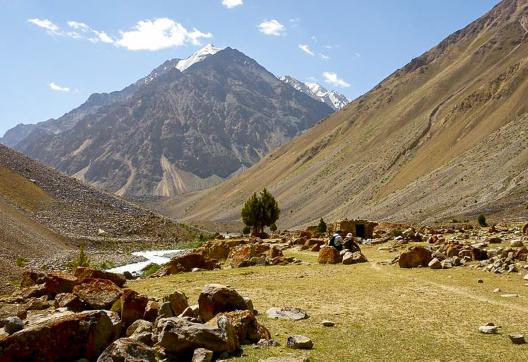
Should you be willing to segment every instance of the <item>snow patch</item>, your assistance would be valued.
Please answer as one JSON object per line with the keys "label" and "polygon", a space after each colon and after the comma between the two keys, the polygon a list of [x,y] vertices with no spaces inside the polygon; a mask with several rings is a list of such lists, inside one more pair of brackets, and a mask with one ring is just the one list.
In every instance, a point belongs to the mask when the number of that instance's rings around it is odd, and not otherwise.
{"label": "snow patch", "polygon": [[176,64],[176,68],[183,72],[184,71],[193,65],[200,62],[204,60],[208,57],[217,53],[224,48],[218,48],[211,44],[207,44],[207,45],[192,54],[192,55],[185,59],[181,60]]}

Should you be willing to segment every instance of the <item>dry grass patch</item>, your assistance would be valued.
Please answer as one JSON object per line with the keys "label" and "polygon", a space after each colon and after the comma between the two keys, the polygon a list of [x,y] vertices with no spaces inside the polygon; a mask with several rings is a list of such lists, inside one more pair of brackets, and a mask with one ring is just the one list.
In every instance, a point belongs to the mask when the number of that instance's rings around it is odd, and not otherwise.
{"label": "dry grass patch", "polygon": [[[257,361],[261,358],[289,353],[309,355],[311,361],[407,361],[414,360],[445,361],[476,360],[481,361],[504,360],[519,361],[528,359],[528,345],[513,345],[506,335],[511,332],[528,333],[528,300],[524,283],[519,275],[497,275],[467,268],[455,268],[448,270],[402,269],[377,263],[394,256],[387,252],[380,252],[374,247],[366,247],[364,251],[371,262],[358,265],[299,265],[268,267],[259,267],[181,274],[158,279],[143,280],[131,283],[132,288],[158,298],[174,290],[184,291],[192,301],[196,300],[203,286],[208,283],[223,283],[234,287],[242,294],[252,298],[255,306],[262,314],[259,318],[269,328],[282,347],[266,349],[256,349],[246,346],[242,357],[236,361]],[[296,322],[268,320],[264,311],[273,306],[291,306],[306,309],[310,315],[309,319]],[[286,337],[293,334],[302,334],[310,337],[316,345],[312,351],[291,351],[284,347]],[[491,322],[502,326],[502,335],[483,335],[478,333],[478,326]],[[308,252],[290,252],[290,254],[311,262],[316,262],[316,254]],[[511,293],[519,293],[519,298],[504,298],[492,291],[496,288]],[[321,326],[322,319],[334,320],[337,326],[329,328]],[[484,283],[478,284],[477,279],[483,279]]]}
{"label": "dry grass patch", "polygon": [[53,198],[38,186],[17,173],[5,167],[0,166],[0,195],[8,199],[18,206],[21,206],[32,211],[35,211],[39,209],[44,205],[53,202]]}

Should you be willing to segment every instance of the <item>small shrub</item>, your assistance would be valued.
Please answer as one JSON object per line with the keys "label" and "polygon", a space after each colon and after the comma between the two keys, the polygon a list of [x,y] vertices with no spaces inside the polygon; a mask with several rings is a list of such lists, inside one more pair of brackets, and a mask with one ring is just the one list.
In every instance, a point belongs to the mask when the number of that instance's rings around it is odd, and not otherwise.
{"label": "small shrub", "polygon": [[90,260],[86,254],[84,250],[84,246],[82,244],[80,247],[79,254],[77,258],[67,263],[67,267],[70,269],[74,269],[77,267],[89,267],[90,265]]}
{"label": "small shrub", "polygon": [[246,226],[248,225],[244,226],[243,230],[242,231],[243,234],[246,235],[250,234],[251,230],[250,226]]}
{"label": "small shrub", "polygon": [[400,229],[393,229],[391,232],[391,236],[394,237],[402,236],[403,235],[403,231]]}
{"label": "small shrub", "polygon": [[28,260],[22,257],[17,257],[16,262],[16,266],[19,267],[23,268],[24,267],[27,265]]}
{"label": "small shrub", "polygon": [[480,214],[477,219],[478,222],[481,227],[485,227],[488,226],[486,221],[486,217],[482,214]]}
{"label": "small shrub", "polygon": [[323,219],[324,218],[320,218],[319,225],[318,223],[317,230],[319,234],[323,234],[326,233],[327,229],[327,225]]}
{"label": "small shrub", "polygon": [[277,231],[277,227],[275,223],[274,222],[271,226],[270,224],[270,230],[273,232]]}

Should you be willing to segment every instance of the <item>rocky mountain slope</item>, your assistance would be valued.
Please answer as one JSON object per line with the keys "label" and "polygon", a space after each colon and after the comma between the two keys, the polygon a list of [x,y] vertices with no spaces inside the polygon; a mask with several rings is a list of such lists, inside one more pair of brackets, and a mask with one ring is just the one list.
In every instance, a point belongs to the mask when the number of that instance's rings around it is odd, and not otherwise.
{"label": "rocky mountain slope", "polygon": [[8,287],[4,278],[15,274],[19,271],[15,264],[16,259],[31,263],[33,261],[43,262],[48,258],[57,258],[62,254],[70,252],[76,253],[81,242],[92,249],[111,249],[124,243],[136,248],[143,247],[155,242],[174,242],[191,237],[192,233],[186,228],[158,215],[109,194],[98,191],[39,163],[25,156],[4,146],[0,145],[0,238],[0,291]]}
{"label": "rocky mountain slope", "polygon": [[326,104],[332,108],[337,111],[341,109],[349,103],[349,101],[346,96],[336,91],[330,91],[325,88],[321,85],[317,83],[313,82],[306,82],[304,83],[290,76],[283,76],[279,78],[279,79],[295,88],[296,89],[308,95],[314,99],[318,100]]}
{"label": "rocky mountain slope", "polygon": [[310,223],[322,216],[328,219],[362,217],[380,220],[432,222],[441,219],[472,217],[479,213],[527,217],[528,189],[528,0],[504,0],[485,15],[396,71],[367,93],[286,145],[275,151],[246,172],[214,188],[179,201],[162,204],[164,210],[174,216],[195,220],[238,221],[242,203],[249,195],[265,186],[276,195],[282,210],[279,227],[289,227]]}
{"label": "rocky mountain slope", "polygon": [[167,61],[144,78],[119,92],[91,96],[85,104],[60,118],[37,125],[30,131],[23,125],[8,133],[3,141],[14,146],[18,150],[79,179],[120,195],[135,196],[170,196],[209,187],[252,165],[268,153],[331,113],[333,109],[282,82],[252,59],[237,50],[229,48],[221,49],[208,45],[184,60],[178,59]]}

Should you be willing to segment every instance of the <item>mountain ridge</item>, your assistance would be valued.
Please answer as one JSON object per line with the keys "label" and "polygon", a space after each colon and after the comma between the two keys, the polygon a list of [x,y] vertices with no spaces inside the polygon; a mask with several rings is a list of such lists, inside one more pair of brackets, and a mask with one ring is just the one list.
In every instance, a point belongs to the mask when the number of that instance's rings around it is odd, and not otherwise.
{"label": "mountain ridge", "polygon": [[526,98],[528,94],[527,34],[528,5],[526,0],[506,0],[464,28],[452,34],[431,49],[394,72],[371,90],[268,156],[241,175],[225,182],[213,189],[192,195],[177,202],[166,202],[159,207],[171,216],[194,221],[237,222],[242,203],[253,191],[266,187],[275,194],[283,210],[279,226],[288,228],[315,222],[321,216],[330,219],[366,217],[378,220],[432,223],[436,221],[473,217],[481,212],[500,214],[501,206],[507,206],[512,214],[526,217],[528,155],[524,128],[528,125]]}

